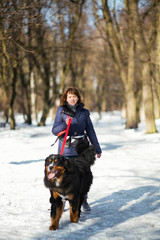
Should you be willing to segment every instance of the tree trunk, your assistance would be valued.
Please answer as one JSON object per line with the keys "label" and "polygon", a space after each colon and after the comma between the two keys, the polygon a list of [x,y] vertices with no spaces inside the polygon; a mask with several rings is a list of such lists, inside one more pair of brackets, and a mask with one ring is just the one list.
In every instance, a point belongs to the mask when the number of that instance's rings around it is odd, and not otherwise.
{"label": "tree trunk", "polygon": [[[22,64],[19,64],[20,78],[22,87],[24,91],[24,96],[25,96],[22,102],[23,115],[27,116],[27,118],[25,118],[25,122],[28,124],[31,124],[32,123],[31,114],[31,108],[30,93],[30,88],[29,81],[25,79],[25,74],[23,69]],[[29,73],[29,77],[30,79],[30,75]],[[26,106],[25,104],[26,101]]]}
{"label": "tree trunk", "polygon": [[135,71],[135,57],[134,59],[135,53],[134,40],[131,36],[130,40],[130,44],[128,54],[128,72],[127,83],[125,87],[126,87],[127,105],[127,119],[126,128],[137,128],[137,124],[136,107],[136,99],[134,91]]}
{"label": "tree trunk", "polygon": [[135,95],[132,88],[131,87],[129,83],[128,86],[128,91],[126,91],[127,105],[127,116],[126,129],[133,129],[137,128],[138,125],[137,122],[138,117],[137,119],[136,106],[136,100]]}
{"label": "tree trunk", "polygon": [[154,81],[154,87],[155,97],[156,95],[155,100],[155,105],[156,111],[155,109],[156,115],[157,116],[155,117],[160,118],[160,2],[156,3],[158,4],[158,16],[157,33],[157,43],[156,41],[157,48],[156,55],[157,53],[156,60],[157,60],[156,65],[156,73],[155,75],[156,81]]}
{"label": "tree trunk", "polygon": [[143,79],[142,94],[144,106],[145,116],[146,129],[146,133],[153,133],[157,132],[155,124],[154,115],[154,111],[153,98],[151,82],[151,78],[150,63],[148,62],[142,64],[142,77]]}
{"label": "tree trunk", "polygon": [[[68,23],[68,34],[67,32],[68,38],[66,42],[66,35],[65,30],[66,32],[65,23],[65,17],[62,17],[62,15],[59,17],[60,21],[60,29],[61,35],[60,33],[62,45],[63,43],[64,45],[64,51],[62,55],[61,56],[61,61],[60,80],[60,86],[61,94],[64,90],[65,86],[65,81],[70,70],[70,66],[72,66],[71,60],[72,61],[71,56],[70,58],[72,51],[72,46],[76,32],[78,28],[80,20],[82,15],[83,7],[85,3],[86,0],[78,0],[76,1],[71,1],[71,3],[68,8],[68,16],[70,16],[70,20]],[[61,6],[59,9],[59,13],[61,14]]]}
{"label": "tree trunk", "polygon": [[49,97],[50,93],[50,80],[49,82],[50,74],[50,66],[46,64],[45,68],[44,66],[45,72],[44,77],[46,78],[44,79],[43,80],[44,93],[43,100],[43,105],[42,116],[38,125],[39,126],[45,126],[45,124],[50,108],[50,97],[49,99],[50,95]]}
{"label": "tree trunk", "polygon": [[63,65],[60,70],[60,87],[61,93],[63,93],[65,86],[65,81],[69,72],[70,63],[68,59],[68,62]]}
{"label": "tree trunk", "polygon": [[137,107],[136,109],[137,103],[136,96],[134,90],[134,86],[136,85],[135,80],[135,44],[132,26],[131,21],[131,17],[127,2],[125,0],[125,7],[127,11],[128,15],[128,26],[129,38],[128,57],[128,68],[127,83],[125,84],[126,92],[127,103],[126,105],[127,109],[126,110],[127,114],[127,118],[126,127],[127,129],[134,128],[134,129],[138,127],[137,116]]}
{"label": "tree trunk", "polygon": [[145,41],[141,24],[138,13],[138,1],[128,0],[128,4],[132,18],[131,25],[132,23],[132,29],[134,29],[134,33],[136,44],[136,45],[142,65],[142,93],[144,108],[145,113],[146,133],[153,133],[157,132],[155,122],[154,114],[153,97],[151,83],[152,76],[151,78],[150,63],[150,58],[148,50],[148,47]]}
{"label": "tree trunk", "polygon": [[113,24],[110,12],[107,1],[105,0],[100,0],[102,1],[103,11],[103,15],[105,20],[107,37],[111,52],[112,57],[117,70],[120,72],[121,79],[124,85],[125,89],[126,108],[127,112],[127,117],[126,128],[137,128],[136,106],[136,97],[135,97],[133,85],[134,85],[134,70],[135,72],[134,65],[134,42],[131,29],[131,26],[129,26],[130,43],[128,54],[129,55],[128,60],[128,75],[125,67],[126,63],[124,58],[125,54],[124,49],[122,38],[119,37],[120,35],[118,24],[119,23],[116,23],[117,27],[117,34],[114,27]]}
{"label": "tree trunk", "polygon": [[17,74],[17,66],[15,67],[13,67],[13,77],[12,81],[11,96],[9,108],[10,125],[10,129],[13,130],[15,130],[16,124],[14,114],[14,103],[16,96],[16,90]]}
{"label": "tree trunk", "polygon": [[34,74],[32,70],[30,77],[30,82],[31,96],[31,108],[32,118],[30,119],[33,119],[37,121],[37,112],[36,103],[35,88],[35,83]]}

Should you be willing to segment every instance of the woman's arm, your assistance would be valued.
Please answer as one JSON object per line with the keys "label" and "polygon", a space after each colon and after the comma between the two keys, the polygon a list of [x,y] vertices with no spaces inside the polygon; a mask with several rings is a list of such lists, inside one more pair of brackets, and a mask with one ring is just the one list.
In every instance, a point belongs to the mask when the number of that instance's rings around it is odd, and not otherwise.
{"label": "woman's arm", "polygon": [[60,110],[58,109],[56,113],[52,129],[52,133],[55,135],[56,135],[60,132],[66,129],[67,127],[67,125],[65,121],[63,121],[62,114]]}
{"label": "woman's arm", "polygon": [[101,157],[102,150],[101,150],[96,134],[91,120],[89,115],[89,111],[86,117],[86,131],[89,138],[91,142],[95,148],[97,155],[97,157]]}

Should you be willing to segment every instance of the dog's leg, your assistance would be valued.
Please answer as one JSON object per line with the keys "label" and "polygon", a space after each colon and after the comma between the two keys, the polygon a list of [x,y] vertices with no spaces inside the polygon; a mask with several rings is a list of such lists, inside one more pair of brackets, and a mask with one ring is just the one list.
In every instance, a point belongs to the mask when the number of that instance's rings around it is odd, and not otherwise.
{"label": "dog's leg", "polygon": [[80,215],[79,206],[79,199],[75,200],[73,200],[69,201],[70,205],[70,221],[76,223],[77,223]]}
{"label": "dog's leg", "polygon": [[81,211],[81,207],[83,203],[85,195],[83,194],[81,194],[80,198],[79,211],[79,216],[80,218]]}
{"label": "dog's leg", "polygon": [[51,226],[50,224],[49,230],[54,230],[58,229],[59,225],[59,223],[63,210],[63,203],[61,197],[57,194],[59,193],[53,192],[51,192],[51,196],[50,200],[51,204]]}

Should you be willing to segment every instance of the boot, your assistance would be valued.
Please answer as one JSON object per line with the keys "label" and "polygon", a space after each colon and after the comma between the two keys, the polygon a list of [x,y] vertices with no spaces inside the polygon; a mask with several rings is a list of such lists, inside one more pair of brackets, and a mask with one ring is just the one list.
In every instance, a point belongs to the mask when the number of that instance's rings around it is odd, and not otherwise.
{"label": "boot", "polygon": [[86,195],[85,194],[84,200],[82,204],[82,210],[85,211],[91,211],[91,209],[87,201],[88,196]]}

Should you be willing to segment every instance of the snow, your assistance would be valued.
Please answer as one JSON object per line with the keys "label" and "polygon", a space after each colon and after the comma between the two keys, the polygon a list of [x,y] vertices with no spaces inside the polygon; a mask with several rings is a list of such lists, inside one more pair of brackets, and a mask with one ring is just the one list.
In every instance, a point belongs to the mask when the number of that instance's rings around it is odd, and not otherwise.
{"label": "snow", "polygon": [[[160,239],[160,179],[159,175],[160,163],[160,133],[147,135],[146,136],[144,123],[139,124],[138,130],[125,130],[124,120],[122,120],[119,112],[103,113],[100,120],[96,112],[91,115],[103,153],[101,158],[96,160],[95,164],[92,168],[94,179],[89,195],[88,201],[91,207],[91,213],[82,212],[81,216],[78,223],[70,223],[69,218],[69,205],[67,204],[61,219],[59,229],[55,231],[49,231],[50,219],[49,189],[45,188],[43,183],[44,171],[44,160],[49,154],[57,152],[57,143],[53,147],[49,146],[54,142],[56,137],[51,134],[52,121],[48,119],[47,126],[43,127],[37,127],[34,125],[30,127],[23,124],[19,124],[17,130],[11,132],[7,127],[6,129],[0,128],[0,236],[0,240],[49,240],[53,239],[60,240],[76,239],[87,240],[151,240],[156,240]],[[160,119],[155,122],[160,132]],[[19,123],[21,122],[21,118],[17,116]]]}

